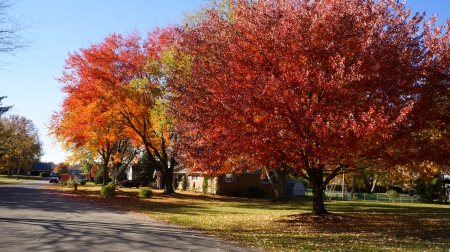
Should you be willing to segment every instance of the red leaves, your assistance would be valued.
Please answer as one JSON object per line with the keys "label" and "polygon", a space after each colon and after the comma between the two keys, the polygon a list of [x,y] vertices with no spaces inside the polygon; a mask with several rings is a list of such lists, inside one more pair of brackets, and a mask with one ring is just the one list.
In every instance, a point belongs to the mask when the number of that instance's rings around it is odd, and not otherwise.
{"label": "red leaves", "polygon": [[[355,155],[378,148],[388,139],[399,124],[405,121],[412,107],[411,101],[416,94],[414,86],[422,76],[424,48],[418,30],[419,18],[408,20],[408,14],[402,5],[387,1],[284,1],[258,1],[250,7],[245,0],[235,4],[230,12],[231,20],[220,17],[213,11],[198,25],[181,30],[179,53],[179,59],[189,57],[190,71],[170,87],[179,94],[173,100],[183,140],[183,148],[198,164],[216,166],[235,159],[236,168],[244,163],[258,166],[288,163],[300,170],[310,165],[319,167],[335,162],[342,156]],[[198,133],[194,136],[190,134],[194,128]],[[210,168],[216,170],[221,167]]]}

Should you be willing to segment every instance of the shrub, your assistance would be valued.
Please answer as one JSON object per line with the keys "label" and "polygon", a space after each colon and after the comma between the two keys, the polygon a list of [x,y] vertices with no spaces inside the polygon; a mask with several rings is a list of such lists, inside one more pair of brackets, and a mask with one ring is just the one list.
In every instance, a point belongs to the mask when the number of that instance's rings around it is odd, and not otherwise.
{"label": "shrub", "polygon": [[253,186],[248,189],[248,190],[253,198],[263,198],[265,195],[265,190],[261,187],[257,186]]}
{"label": "shrub", "polygon": [[72,179],[70,178],[72,177],[68,174],[63,174],[59,176],[60,180],[60,181],[64,181]]}
{"label": "shrub", "polygon": [[202,187],[202,193],[205,194],[208,192],[208,183],[209,177],[207,176],[205,176],[203,180]]}
{"label": "shrub", "polygon": [[79,183],[77,181],[73,181],[72,186],[73,184],[74,190],[77,190]]}
{"label": "shrub", "polygon": [[390,200],[392,201],[390,202],[396,202],[396,201],[399,197],[400,196],[398,192],[395,190],[389,190],[387,191],[387,195],[388,195]]}
{"label": "shrub", "polygon": [[101,189],[101,196],[108,197],[113,197],[115,195],[115,191],[116,189],[115,185],[109,184],[104,186]]}
{"label": "shrub", "polygon": [[46,172],[42,172],[38,175],[42,178],[43,177],[47,177],[50,175]]}
{"label": "shrub", "polygon": [[187,188],[187,181],[186,176],[183,176],[182,179],[182,189],[184,192]]}
{"label": "shrub", "polygon": [[139,197],[144,198],[148,198],[152,196],[153,194],[153,192],[151,188],[144,187],[146,188],[141,188],[139,193]]}
{"label": "shrub", "polygon": [[62,182],[62,186],[69,186],[69,180],[65,180],[63,181]]}
{"label": "shrub", "polygon": [[200,191],[199,188],[194,187],[190,187],[189,190],[191,192],[195,193]]}
{"label": "shrub", "polygon": [[360,195],[354,194],[353,195],[353,196],[351,200],[354,201],[358,201],[363,200],[358,196]]}
{"label": "shrub", "polygon": [[87,182],[86,181],[86,180],[81,180],[80,183],[80,185],[84,186],[84,184],[85,186]]}
{"label": "shrub", "polygon": [[238,189],[237,192],[237,196],[239,197],[243,197],[248,198],[252,197],[252,195],[248,189],[240,188],[242,189]]}
{"label": "shrub", "polygon": [[178,179],[174,179],[173,184],[173,189],[174,191],[178,189]]}

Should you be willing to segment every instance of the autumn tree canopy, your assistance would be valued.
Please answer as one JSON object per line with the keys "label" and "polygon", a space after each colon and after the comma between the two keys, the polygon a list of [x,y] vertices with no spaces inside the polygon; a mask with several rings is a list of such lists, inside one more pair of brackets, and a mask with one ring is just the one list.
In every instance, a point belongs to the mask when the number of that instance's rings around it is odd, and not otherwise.
{"label": "autumn tree canopy", "polygon": [[60,174],[68,174],[69,172],[69,164],[62,162],[58,164],[57,164],[54,169],[53,172]]}
{"label": "autumn tree canopy", "polygon": [[[51,125],[52,133],[56,135],[59,140],[69,144],[86,145],[101,134],[103,144],[97,145],[117,150],[119,142],[111,142],[112,139],[128,142],[137,149],[142,147],[151,161],[164,177],[167,193],[173,192],[172,181],[173,167],[175,163],[172,145],[172,121],[165,114],[166,99],[165,84],[165,75],[162,62],[164,57],[163,49],[170,48],[171,34],[172,29],[158,29],[148,34],[148,39],[143,41],[139,34],[135,33],[126,37],[116,34],[110,36],[100,43],[91,46],[69,55],[63,76],[59,81],[64,84],[62,90],[69,95],[64,101],[63,110],[54,114]],[[112,158],[120,156],[118,152],[104,152],[103,158],[106,162]],[[123,135],[126,139],[118,138]]]}
{"label": "autumn tree canopy", "polygon": [[300,173],[305,171],[313,187],[314,201],[313,212],[320,215],[327,212],[323,204],[322,193],[327,183],[345,167],[354,167],[358,156],[373,156],[389,154],[386,143],[406,124],[426,80],[440,74],[446,76],[442,67],[446,60],[437,60],[448,43],[448,31],[442,36],[426,29],[421,31],[423,16],[411,14],[401,2],[384,0],[323,0],[317,1],[299,0],[234,1],[228,16],[212,8],[203,20],[179,29],[181,39],[177,51],[178,69],[174,71],[177,78],[171,81],[173,109],[178,125],[181,146],[180,153],[196,167],[210,173],[223,173],[242,168],[276,167],[289,167]]}
{"label": "autumn tree canopy", "polygon": [[14,171],[17,174],[21,174],[21,171],[24,171],[30,168],[34,163],[39,162],[40,158],[42,155],[42,143],[40,142],[38,129],[35,126],[32,121],[22,116],[14,115],[0,118],[0,124],[9,132],[8,137],[4,143],[5,153],[0,159],[0,170],[8,173],[8,175],[13,175]]}

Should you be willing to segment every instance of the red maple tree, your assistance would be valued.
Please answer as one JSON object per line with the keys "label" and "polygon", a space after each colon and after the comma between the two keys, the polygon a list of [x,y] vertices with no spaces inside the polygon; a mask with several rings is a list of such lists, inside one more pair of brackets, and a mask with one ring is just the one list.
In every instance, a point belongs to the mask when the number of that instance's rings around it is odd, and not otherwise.
{"label": "red maple tree", "polygon": [[181,156],[197,168],[210,173],[223,173],[246,168],[258,169],[264,167],[281,170],[292,169],[301,174],[306,174],[313,188],[313,214],[327,214],[323,201],[323,192],[328,182],[346,167],[355,167],[354,163],[357,157],[378,155],[385,150],[386,144],[407,120],[420,92],[420,86],[428,69],[429,44],[425,43],[427,35],[418,31],[424,16],[416,14],[412,16],[402,3],[385,0],[376,1],[368,0],[324,0],[318,1],[300,0],[258,1],[236,1],[227,15],[212,9],[205,18],[194,25],[180,28],[180,40],[177,59],[180,66],[170,83],[173,93],[172,100],[179,131]]}

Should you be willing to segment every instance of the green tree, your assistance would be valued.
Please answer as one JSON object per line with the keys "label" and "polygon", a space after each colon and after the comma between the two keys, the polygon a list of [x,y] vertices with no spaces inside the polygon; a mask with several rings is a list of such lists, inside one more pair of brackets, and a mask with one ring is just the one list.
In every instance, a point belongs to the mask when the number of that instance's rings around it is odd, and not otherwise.
{"label": "green tree", "polygon": [[136,172],[136,180],[140,182],[141,184],[145,185],[149,185],[150,182],[154,181],[153,175],[155,171],[155,169],[152,163],[148,158],[146,153],[143,153],[141,158],[140,158],[138,163],[134,166],[133,167],[133,172]]}
{"label": "green tree", "polygon": [[30,168],[35,163],[39,161],[42,154],[42,143],[40,142],[38,129],[35,126],[32,121],[24,117],[16,115],[11,115],[5,118],[0,118],[1,123],[7,128],[11,130],[10,136],[5,144],[7,151],[0,159],[0,169],[3,171],[8,171],[8,175],[12,175],[15,170],[17,175],[21,174],[23,170]]}
{"label": "green tree", "polygon": [[[1,116],[5,113],[13,107],[11,106],[6,106],[4,107],[0,106],[0,116]],[[8,98],[6,96],[2,96],[1,98],[0,96],[0,105],[2,105],[2,101],[4,98]]]}

